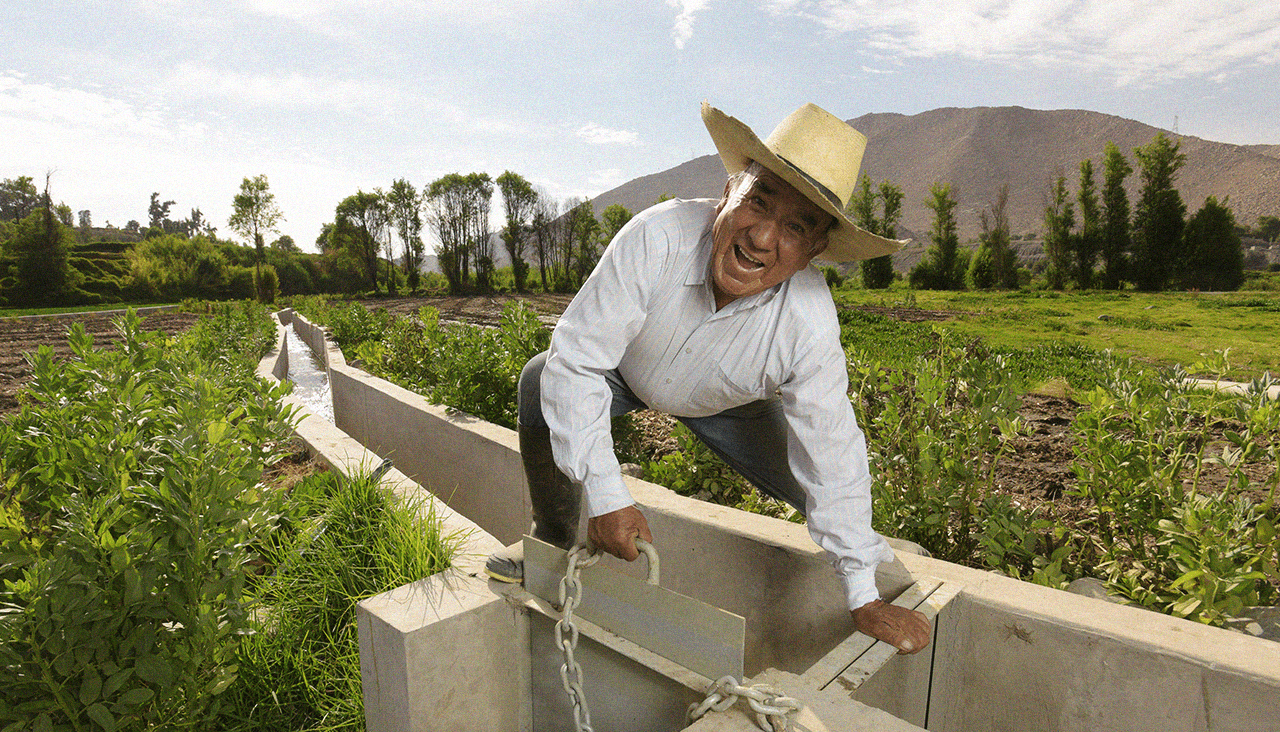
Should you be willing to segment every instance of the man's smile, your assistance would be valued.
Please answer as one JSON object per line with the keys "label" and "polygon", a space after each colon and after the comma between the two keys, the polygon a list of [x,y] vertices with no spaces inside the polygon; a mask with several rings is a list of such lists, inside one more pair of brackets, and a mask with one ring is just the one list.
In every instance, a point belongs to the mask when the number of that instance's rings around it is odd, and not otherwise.
{"label": "man's smile", "polygon": [[762,268],[765,266],[763,262],[761,262],[750,255],[739,245],[735,244],[734,248],[740,264],[745,268],[749,269]]}

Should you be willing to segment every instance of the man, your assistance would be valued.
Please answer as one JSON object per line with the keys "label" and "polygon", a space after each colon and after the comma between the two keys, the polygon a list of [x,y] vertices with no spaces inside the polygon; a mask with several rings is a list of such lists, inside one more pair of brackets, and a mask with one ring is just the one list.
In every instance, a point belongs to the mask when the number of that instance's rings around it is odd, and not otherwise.
{"label": "man", "polygon": [[[637,509],[622,480],[610,433],[610,417],[646,407],[671,413],[758,488],[804,512],[813,539],[835,559],[857,629],[913,654],[929,643],[930,624],[922,614],[881,602],[874,584],[875,564],[894,557],[885,540],[871,530],[871,500],[865,441],[846,396],[847,374],[834,306],[822,274],[809,265],[816,256],[844,262],[888,254],[902,245],[858,229],[842,211],[856,184],[865,137],[812,103],[791,114],[763,144],[747,126],[704,103],[701,114],[730,176],[722,200],[668,201],[638,214],[617,235],[557,325],[549,350],[528,362],[519,385],[518,433],[531,495],[534,537],[568,550],[575,542],[584,487],[590,540],[597,548],[631,562],[638,556],[635,538],[653,541],[645,516]],[[523,581],[522,556],[517,545],[490,557],[485,571],[503,582]]]}

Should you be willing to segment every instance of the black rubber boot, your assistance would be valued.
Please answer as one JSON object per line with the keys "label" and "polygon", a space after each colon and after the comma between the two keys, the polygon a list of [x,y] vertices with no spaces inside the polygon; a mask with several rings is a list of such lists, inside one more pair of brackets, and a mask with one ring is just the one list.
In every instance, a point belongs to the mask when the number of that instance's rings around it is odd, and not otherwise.
{"label": "black rubber boot", "polygon": [[520,450],[530,493],[533,524],[531,535],[540,540],[566,550],[572,549],[576,539],[581,509],[581,486],[572,481],[558,469],[554,461],[548,428],[530,428],[518,426]]}
{"label": "black rubber boot", "polygon": [[[534,428],[518,425],[520,451],[530,493],[533,523],[530,534],[540,540],[566,550],[571,549],[576,541],[581,508],[581,487],[573,482],[556,467],[552,453],[549,428]],[[486,572],[491,578],[510,583],[523,582],[523,558],[522,545],[518,543],[490,556],[486,564]]]}

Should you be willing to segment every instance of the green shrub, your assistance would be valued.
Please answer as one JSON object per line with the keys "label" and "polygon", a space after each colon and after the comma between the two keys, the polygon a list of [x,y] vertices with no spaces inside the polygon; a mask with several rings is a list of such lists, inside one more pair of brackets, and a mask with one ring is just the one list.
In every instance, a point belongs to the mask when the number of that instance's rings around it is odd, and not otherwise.
{"label": "green shrub", "polygon": [[259,302],[271,303],[275,301],[279,288],[279,281],[276,269],[271,265],[266,264],[254,269],[254,286]]}
{"label": "green shrub", "polygon": [[234,342],[225,341],[213,362],[202,358],[197,343],[142,331],[139,318],[132,311],[118,322],[123,341],[114,350],[95,350],[80,324],[71,327],[71,358],[57,362],[46,346],[32,356],[33,378],[21,410],[0,426],[0,469],[8,527],[0,532],[3,551],[0,635],[0,727],[18,729],[138,729],[212,726],[221,709],[221,694],[235,681],[239,635],[250,628],[243,593],[249,543],[269,529],[272,520],[258,488],[264,467],[277,459],[290,427],[279,398],[286,389],[258,381]]}

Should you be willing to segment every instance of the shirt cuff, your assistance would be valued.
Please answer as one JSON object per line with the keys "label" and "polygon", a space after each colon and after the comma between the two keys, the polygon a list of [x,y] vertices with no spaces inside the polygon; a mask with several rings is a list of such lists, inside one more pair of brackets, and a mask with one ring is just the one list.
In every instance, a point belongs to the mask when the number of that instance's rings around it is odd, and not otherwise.
{"label": "shirt cuff", "polygon": [[880,598],[875,582],[875,566],[842,576],[844,582],[849,609],[854,610]]}
{"label": "shirt cuff", "polygon": [[606,479],[584,486],[585,501],[588,518],[592,518],[618,510],[634,504],[635,502],[622,480],[622,476],[619,472],[610,479]]}

